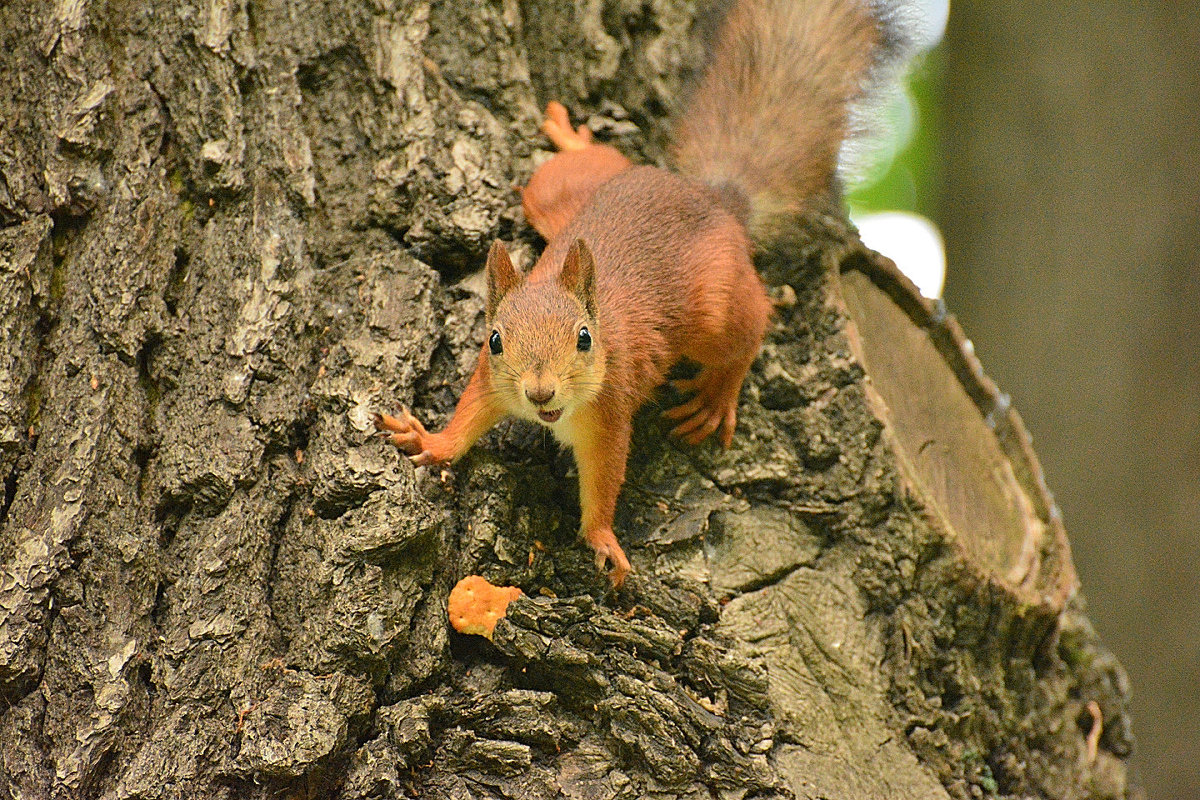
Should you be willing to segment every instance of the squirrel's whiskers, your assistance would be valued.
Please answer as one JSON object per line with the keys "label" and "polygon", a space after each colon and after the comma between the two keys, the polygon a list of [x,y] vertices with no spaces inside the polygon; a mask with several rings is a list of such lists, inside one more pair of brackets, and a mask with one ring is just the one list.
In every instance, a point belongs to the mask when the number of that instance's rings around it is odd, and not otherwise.
{"label": "squirrel's whiskers", "polygon": [[715,432],[725,447],[732,441],[740,389],[766,332],[771,306],[751,259],[751,239],[764,246],[801,215],[813,197],[833,188],[839,150],[850,126],[851,107],[898,49],[887,0],[734,0],[714,44],[708,67],[683,113],[675,121],[672,154],[680,174],[633,164],[615,148],[595,142],[587,128],[572,129],[566,108],[552,101],[543,129],[560,152],[537,168],[521,195],[525,216],[549,244],[528,275],[517,273],[502,243],[493,244],[486,264],[488,332],[474,372],[445,431],[430,433],[406,410],[398,418],[377,416],[376,423],[417,465],[455,460],[505,414],[535,420],[572,448],[578,465],[583,536],[595,552],[598,566],[610,562],[613,586],[620,586],[631,567],[612,529],[617,496],[624,481],[633,417],[678,360],[688,357],[702,369],[679,386],[695,395],[665,415],[678,422],[672,433],[693,444]]}

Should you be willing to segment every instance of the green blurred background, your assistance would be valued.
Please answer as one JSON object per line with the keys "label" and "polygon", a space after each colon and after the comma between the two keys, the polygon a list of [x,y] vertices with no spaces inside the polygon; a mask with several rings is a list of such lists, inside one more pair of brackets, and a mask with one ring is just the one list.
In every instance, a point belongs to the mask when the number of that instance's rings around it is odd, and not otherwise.
{"label": "green blurred background", "polygon": [[954,2],[944,40],[917,68],[913,83],[918,127],[907,150],[884,166],[885,178],[851,195],[854,210],[912,208],[935,222],[944,238],[948,268],[944,296],[971,336],[988,373],[1015,399],[1064,513],[1092,620],[1130,674],[1134,695],[1135,780],[1153,800],[1193,800],[1200,793],[1200,2],[1003,2]]}

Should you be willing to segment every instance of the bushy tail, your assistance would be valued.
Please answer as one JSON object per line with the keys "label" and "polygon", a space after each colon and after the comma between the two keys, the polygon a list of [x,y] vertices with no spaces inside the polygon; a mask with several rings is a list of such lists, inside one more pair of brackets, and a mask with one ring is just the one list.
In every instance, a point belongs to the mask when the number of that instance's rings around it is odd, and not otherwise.
{"label": "bushy tail", "polygon": [[735,0],[714,40],[710,61],[687,106],[675,123],[672,155],[680,172],[718,188],[731,206],[743,216],[754,236],[763,236],[782,219],[800,213],[810,198],[832,187],[841,145],[851,128],[852,106],[864,98],[879,76],[905,49],[905,38],[896,19],[895,0]]}

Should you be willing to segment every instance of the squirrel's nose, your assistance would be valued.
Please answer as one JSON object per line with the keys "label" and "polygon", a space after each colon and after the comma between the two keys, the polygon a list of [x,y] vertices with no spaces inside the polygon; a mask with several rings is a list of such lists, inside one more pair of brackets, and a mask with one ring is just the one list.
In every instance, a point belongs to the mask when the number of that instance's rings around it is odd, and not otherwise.
{"label": "squirrel's nose", "polygon": [[534,389],[526,388],[525,393],[527,398],[536,405],[543,405],[549,402],[555,395],[555,388],[540,388]]}

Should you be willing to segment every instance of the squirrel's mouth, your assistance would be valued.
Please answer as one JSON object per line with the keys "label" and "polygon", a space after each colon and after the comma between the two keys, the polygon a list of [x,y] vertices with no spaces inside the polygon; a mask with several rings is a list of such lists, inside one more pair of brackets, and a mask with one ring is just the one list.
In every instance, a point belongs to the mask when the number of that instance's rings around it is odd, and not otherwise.
{"label": "squirrel's mouth", "polygon": [[537,413],[538,417],[543,421],[547,423],[554,423],[562,416],[563,410],[562,408],[554,410],[538,410]]}

